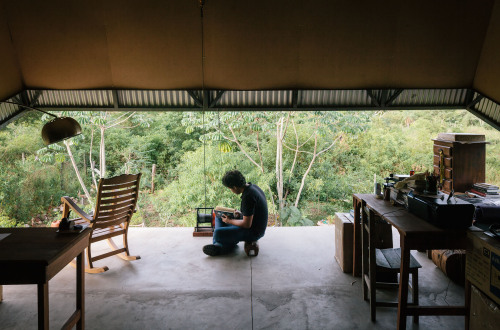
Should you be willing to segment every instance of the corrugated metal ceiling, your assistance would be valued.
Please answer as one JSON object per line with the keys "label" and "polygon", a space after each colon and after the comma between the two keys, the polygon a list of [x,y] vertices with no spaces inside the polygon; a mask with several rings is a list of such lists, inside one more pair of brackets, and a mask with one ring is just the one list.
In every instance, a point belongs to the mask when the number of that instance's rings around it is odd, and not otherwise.
{"label": "corrugated metal ceiling", "polygon": [[[500,105],[469,89],[386,89],[368,90],[274,90],[248,91],[212,90],[208,91],[196,90],[28,90],[8,100],[10,101],[48,111],[68,110],[93,111],[113,110],[120,111],[198,111],[205,109],[218,109],[222,111],[266,109],[273,110],[299,110],[303,111],[314,110],[342,111],[369,110],[404,110],[417,109],[428,110],[467,109],[496,128],[500,130]],[[0,104],[0,128],[18,116],[29,110],[12,104]]]}

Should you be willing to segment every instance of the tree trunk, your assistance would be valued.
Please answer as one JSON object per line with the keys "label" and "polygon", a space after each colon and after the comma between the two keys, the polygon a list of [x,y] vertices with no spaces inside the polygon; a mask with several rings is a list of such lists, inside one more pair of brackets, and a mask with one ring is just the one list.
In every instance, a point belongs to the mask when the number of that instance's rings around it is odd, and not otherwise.
{"label": "tree trunk", "polygon": [[97,190],[97,181],[95,175],[96,171],[95,166],[95,162],[92,158],[92,152],[94,137],[94,128],[92,127],[91,131],[91,135],[89,151],[89,163],[91,170],[92,181],[94,185],[95,186]]}
{"label": "tree trunk", "polygon": [[283,123],[284,119],[282,116],[278,121],[276,131],[276,139],[277,143],[276,156],[276,169],[277,189],[279,204],[279,210],[282,210],[284,208],[284,204],[283,187],[284,187],[283,180],[283,141],[284,127]]}
{"label": "tree trunk", "polygon": [[100,178],[105,178],[106,168],[105,149],[105,144],[104,137],[105,127],[103,126],[101,126],[100,130],[101,134],[100,145]]}
{"label": "tree trunk", "polygon": [[154,182],[156,171],[156,164],[153,164],[152,167],[151,185],[151,194],[155,193],[154,192]]}
{"label": "tree trunk", "polygon": [[[314,142],[314,147],[313,158],[312,158],[308,168],[304,174],[302,179],[300,188],[296,198],[295,204],[295,207],[298,207],[298,205],[305,182],[306,178],[312,167],[314,163],[316,158],[323,153],[329,150],[334,146],[337,141],[342,139],[342,135],[337,136],[331,144],[326,148],[318,152],[317,150],[318,138],[317,131],[315,131],[314,136],[315,141]],[[316,127],[317,129],[318,125],[317,123]]]}
{"label": "tree trunk", "polygon": [[296,199],[295,203],[295,207],[298,207],[298,205],[301,195],[303,188],[305,184],[306,179],[314,163],[316,158],[316,154],[314,154],[312,159],[310,163],[308,168],[304,174],[302,178],[301,185],[298,193]]}
{"label": "tree trunk", "polygon": [[78,180],[84,192],[86,197],[90,204],[93,204],[89,193],[84,183],[76,164],[74,157],[70,148],[69,143],[66,139],[64,142],[65,146],[66,144],[67,151],[76,174]]}
{"label": "tree trunk", "polygon": [[295,207],[298,207],[298,204],[300,199],[301,193],[305,184],[305,182],[306,178],[312,167],[317,156],[317,134],[315,131],[315,134],[314,139],[315,139],[314,143],[314,147],[313,156],[309,165],[307,169],[302,178],[301,185],[297,195],[295,203]]}
{"label": "tree trunk", "polygon": [[294,153],[294,157],[292,165],[289,172],[288,183],[288,187],[284,195],[285,200],[286,199],[289,193],[289,188],[293,174],[297,160],[300,147],[299,144],[299,139],[298,135],[294,122],[293,118],[292,120],[292,124],[294,129],[296,143]]}
{"label": "tree trunk", "polygon": [[60,188],[62,192],[64,189],[64,162],[61,162],[60,171]]}

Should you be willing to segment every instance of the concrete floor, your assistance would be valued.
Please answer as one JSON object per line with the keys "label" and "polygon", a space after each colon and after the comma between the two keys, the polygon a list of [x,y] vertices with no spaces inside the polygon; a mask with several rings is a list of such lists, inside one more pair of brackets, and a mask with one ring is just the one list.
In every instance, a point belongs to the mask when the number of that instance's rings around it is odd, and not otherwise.
{"label": "concrete floor", "polygon": [[[242,242],[234,254],[218,257],[208,257],[201,252],[202,245],[209,244],[212,238],[192,238],[192,228],[131,228],[129,241],[131,252],[143,258],[129,263],[114,256],[100,261],[96,265],[107,265],[110,269],[104,274],[86,274],[86,329],[361,329],[396,329],[396,308],[377,308],[377,323],[370,322],[368,302],[362,301],[361,280],[343,273],[334,258],[334,226],[293,228],[268,228],[266,235],[260,242],[260,255],[249,259],[243,251]],[[0,329],[37,329],[36,285],[21,286],[4,286],[4,300],[0,305]],[[448,280],[423,253],[413,253],[423,266],[420,272],[420,304],[463,304],[464,289]],[[50,300],[50,328],[60,328],[75,307],[75,270],[68,266],[49,282]],[[464,317],[421,317],[419,326],[413,325],[412,318],[408,318],[408,329],[464,329]],[[97,250],[108,246],[103,241]]]}

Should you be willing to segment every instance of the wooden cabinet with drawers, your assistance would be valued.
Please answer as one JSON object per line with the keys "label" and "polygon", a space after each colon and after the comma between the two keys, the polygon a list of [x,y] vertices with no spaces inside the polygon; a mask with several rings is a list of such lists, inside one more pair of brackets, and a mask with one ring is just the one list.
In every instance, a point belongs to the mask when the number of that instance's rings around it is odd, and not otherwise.
{"label": "wooden cabinet with drawers", "polygon": [[[485,182],[485,168],[486,146],[487,142],[483,141],[479,142],[464,142],[450,141],[434,139],[433,153],[434,157],[433,163],[434,167],[434,174],[440,176],[439,182],[442,184],[442,190],[446,192],[453,190],[456,192],[464,192],[472,188],[473,183]],[[440,166],[443,162],[444,166]]]}

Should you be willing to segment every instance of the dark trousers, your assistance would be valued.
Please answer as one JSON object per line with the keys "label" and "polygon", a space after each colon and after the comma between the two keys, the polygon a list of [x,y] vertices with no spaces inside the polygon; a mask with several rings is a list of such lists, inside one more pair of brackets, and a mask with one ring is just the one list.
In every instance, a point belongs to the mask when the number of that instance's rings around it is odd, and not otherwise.
{"label": "dark trousers", "polygon": [[213,236],[213,244],[220,246],[228,250],[234,249],[235,246],[241,241],[255,241],[261,238],[262,236],[255,235],[250,229],[243,228],[236,226],[224,223],[221,218],[217,217],[215,219],[215,228]]}

